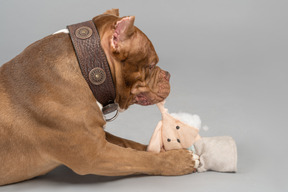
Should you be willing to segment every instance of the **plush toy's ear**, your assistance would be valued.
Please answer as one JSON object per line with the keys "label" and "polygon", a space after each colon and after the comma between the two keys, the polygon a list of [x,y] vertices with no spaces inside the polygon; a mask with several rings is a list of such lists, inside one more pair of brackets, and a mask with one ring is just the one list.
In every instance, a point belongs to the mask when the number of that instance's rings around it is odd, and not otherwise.
{"label": "plush toy's ear", "polygon": [[151,138],[148,146],[147,151],[159,153],[163,145],[162,138],[162,121],[160,121],[157,126]]}
{"label": "plush toy's ear", "polygon": [[165,108],[164,105],[166,102],[166,100],[162,100],[164,101],[157,103],[157,106],[162,114],[168,113],[168,109]]}
{"label": "plush toy's ear", "polygon": [[112,15],[119,16],[119,9],[110,9],[112,10],[108,10],[103,14],[108,14]]}

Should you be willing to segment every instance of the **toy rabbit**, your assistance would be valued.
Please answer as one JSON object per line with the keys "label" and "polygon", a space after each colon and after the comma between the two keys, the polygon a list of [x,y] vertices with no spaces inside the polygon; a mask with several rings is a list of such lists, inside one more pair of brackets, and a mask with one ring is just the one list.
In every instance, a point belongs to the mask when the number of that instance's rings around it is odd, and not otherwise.
{"label": "toy rabbit", "polygon": [[198,172],[203,172],[209,170],[217,171],[222,172],[236,172],[237,168],[237,151],[235,142],[232,137],[228,136],[216,137],[201,137],[199,134],[199,130],[201,126],[201,121],[198,115],[192,115],[184,113],[176,114],[169,114],[167,109],[164,108],[164,103],[166,102],[162,102],[157,105],[162,115],[162,120],[158,124],[152,136],[149,144],[147,150],[153,152],[157,152],[176,149],[185,148],[192,151],[200,157],[200,161],[199,165],[194,164]]}

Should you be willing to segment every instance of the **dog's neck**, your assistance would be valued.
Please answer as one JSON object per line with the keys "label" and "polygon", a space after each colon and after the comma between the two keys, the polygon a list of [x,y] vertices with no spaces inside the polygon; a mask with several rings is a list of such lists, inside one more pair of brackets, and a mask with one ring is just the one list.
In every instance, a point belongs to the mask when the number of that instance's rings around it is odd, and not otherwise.
{"label": "dog's neck", "polygon": [[116,89],[116,97],[115,101],[119,104],[119,109],[117,109],[121,112],[126,110],[130,105],[134,104],[133,102],[133,98],[131,92],[131,88],[129,87],[123,87],[125,84],[123,77],[123,66],[121,62],[116,58],[114,57],[111,45],[112,35],[113,37],[115,23],[119,20],[119,18],[111,15],[107,18],[106,18],[104,23],[102,19],[101,20],[101,15],[94,18],[93,19],[94,22],[97,27],[101,40],[101,44],[104,51],[110,67],[111,72]]}
{"label": "dog's neck", "polygon": [[[100,36],[101,40],[101,44],[107,58],[110,69],[114,84],[116,88],[116,98],[114,102],[119,103],[119,98],[126,98],[130,96],[125,96],[123,97],[123,94],[118,93],[121,92],[126,92],[123,90],[118,88],[124,84],[123,80],[121,77],[121,65],[117,65],[117,61],[112,55],[110,48],[111,39],[113,32],[114,31],[108,30],[107,29],[107,28],[111,28],[111,25],[113,25],[113,21],[104,23],[101,23],[97,22],[97,18],[93,18],[94,21]],[[60,33],[64,33],[69,34],[69,30],[67,29],[62,29],[52,34],[54,35]],[[125,105],[130,105],[131,101],[130,97],[125,103]],[[122,109],[120,105],[117,111],[122,112],[126,110],[127,109]],[[120,77],[116,78],[116,73],[118,73]],[[101,110],[102,108],[103,107],[101,103]]]}
{"label": "dog's neck", "polygon": [[[70,33],[70,35],[79,64],[82,74],[89,86],[93,94],[97,101],[103,105],[102,113],[107,114],[118,110],[118,106],[115,102],[116,92],[110,69],[105,53],[102,48],[101,44],[101,40],[96,27],[93,21],[88,21],[82,23],[71,25],[67,27]],[[106,119],[106,121],[110,121],[114,119],[118,113],[117,111],[116,114],[112,119]]]}

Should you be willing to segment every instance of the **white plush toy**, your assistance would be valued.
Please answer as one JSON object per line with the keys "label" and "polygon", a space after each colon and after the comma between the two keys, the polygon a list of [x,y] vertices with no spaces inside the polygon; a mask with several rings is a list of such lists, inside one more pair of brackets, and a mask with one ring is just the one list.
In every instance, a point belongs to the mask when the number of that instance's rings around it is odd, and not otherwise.
{"label": "white plush toy", "polygon": [[158,124],[151,138],[150,142],[148,146],[147,151],[155,152],[159,153],[161,151],[185,148],[192,151],[200,157],[200,161],[199,165],[194,164],[198,172],[203,172],[209,170],[217,171],[222,172],[237,172],[237,151],[235,142],[232,137],[228,136],[214,137],[202,137],[198,134],[201,126],[201,121],[198,115],[192,115],[184,113],[174,114],[169,114],[167,109],[164,108],[164,102],[157,104],[162,114],[162,120]]}

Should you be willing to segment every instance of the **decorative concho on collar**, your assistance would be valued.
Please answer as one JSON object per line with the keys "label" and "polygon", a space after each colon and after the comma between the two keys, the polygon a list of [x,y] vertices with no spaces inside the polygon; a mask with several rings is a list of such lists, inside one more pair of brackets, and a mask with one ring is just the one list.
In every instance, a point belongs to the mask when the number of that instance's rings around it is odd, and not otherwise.
{"label": "decorative concho on collar", "polygon": [[104,51],[101,46],[101,40],[99,34],[95,25],[92,20],[76,24],[67,26],[74,48],[82,74],[89,86],[93,94],[97,101],[103,105],[102,111],[104,115],[114,112],[116,112],[114,117],[105,120],[107,121],[112,121],[116,119],[118,115],[118,104],[114,102],[116,97],[116,92],[111,73],[109,65]]}

